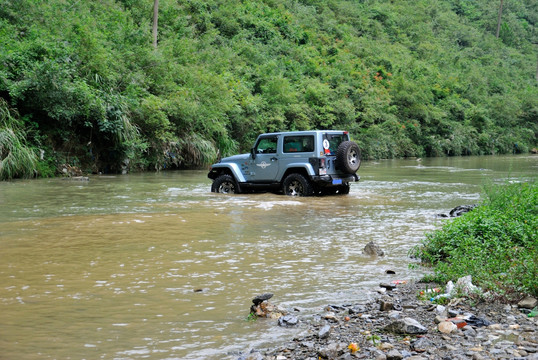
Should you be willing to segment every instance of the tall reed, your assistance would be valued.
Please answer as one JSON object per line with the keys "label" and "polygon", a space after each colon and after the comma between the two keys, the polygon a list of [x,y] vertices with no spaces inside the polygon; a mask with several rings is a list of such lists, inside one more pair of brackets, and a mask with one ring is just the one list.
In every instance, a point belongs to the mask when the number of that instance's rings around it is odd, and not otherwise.
{"label": "tall reed", "polygon": [[38,159],[35,151],[26,144],[26,134],[23,130],[18,119],[18,114],[14,111],[10,109],[6,101],[0,97],[0,180],[4,180],[21,177],[26,178],[35,176]]}

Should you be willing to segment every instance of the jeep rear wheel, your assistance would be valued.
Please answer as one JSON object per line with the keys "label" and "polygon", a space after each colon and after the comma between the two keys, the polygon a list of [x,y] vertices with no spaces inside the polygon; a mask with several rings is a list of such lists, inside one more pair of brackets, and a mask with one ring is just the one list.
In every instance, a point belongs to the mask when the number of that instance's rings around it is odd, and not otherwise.
{"label": "jeep rear wheel", "polygon": [[283,182],[283,191],[285,195],[292,196],[310,196],[314,194],[314,189],[310,181],[306,179],[303,175],[296,173],[292,173],[285,178]]}
{"label": "jeep rear wheel", "polygon": [[234,178],[229,175],[225,174],[217,177],[214,181],[211,187],[211,191],[217,193],[232,194],[239,193],[239,188]]}
{"label": "jeep rear wheel", "polygon": [[338,186],[338,194],[343,195],[349,194],[350,190],[350,186],[349,184],[346,184]]}
{"label": "jeep rear wheel", "polygon": [[356,173],[360,166],[361,161],[359,156],[361,155],[359,146],[355,142],[349,141],[343,141],[339,146],[337,150],[337,155],[336,160],[339,167],[349,173]]}

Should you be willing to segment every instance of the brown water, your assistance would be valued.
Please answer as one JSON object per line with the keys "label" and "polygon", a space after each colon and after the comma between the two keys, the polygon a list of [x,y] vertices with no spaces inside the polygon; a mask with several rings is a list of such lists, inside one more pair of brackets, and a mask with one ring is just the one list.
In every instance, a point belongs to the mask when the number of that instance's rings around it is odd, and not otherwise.
{"label": "brown water", "polygon": [[[246,322],[252,297],[265,292],[274,292],[272,302],[288,308],[300,308],[299,317],[319,312],[323,305],[362,302],[380,281],[420,278],[421,271],[408,269],[407,251],[422,239],[424,234],[443,223],[434,214],[448,211],[455,206],[479,202],[480,185],[485,182],[538,174],[538,156],[506,156],[382,161],[364,163],[360,171],[361,183],[353,184],[349,196],[294,198],[271,194],[231,195],[212,194],[205,171],[184,171],[109,177],[92,177],[88,183],[60,179],[0,182],[0,359],[210,359],[235,358],[232,353],[254,347],[269,347],[299,330],[278,328],[274,320]],[[368,241],[376,241],[387,254],[381,258],[371,258],[361,253]],[[385,275],[387,268],[396,271],[396,275]]]}

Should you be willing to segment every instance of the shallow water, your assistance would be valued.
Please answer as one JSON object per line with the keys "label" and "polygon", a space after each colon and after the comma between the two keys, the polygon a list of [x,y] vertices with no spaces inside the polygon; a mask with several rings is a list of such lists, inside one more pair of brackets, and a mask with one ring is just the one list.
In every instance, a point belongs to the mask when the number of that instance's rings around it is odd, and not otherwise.
{"label": "shallow water", "polygon": [[[369,292],[381,281],[420,278],[421,270],[409,270],[407,252],[423,238],[424,232],[433,230],[444,222],[434,215],[447,212],[457,205],[478,203],[481,185],[489,181],[520,180],[522,176],[537,176],[538,156],[499,156],[365,162],[360,170],[361,182],[352,185],[348,196],[293,198],[273,194],[231,195],[212,194],[205,171],[184,171],[118,176],[95,176],[88,182],[54,179],[2,182],[0,189],[0,359],[221,359],[232,353],[252,347],[272,346],[298,330],[278,328],[273,321],[246,322],[252,297],[265,292],[275,293],[272,302],[284,307],[300,309],[299,316],[309,316],[329,303],[362,302],[367,300]],[[368,241],[376,241],[387,254],[383,258],[372,258],[361,254]],[[388,269],[396,271],[396,275],[386,275]]]}

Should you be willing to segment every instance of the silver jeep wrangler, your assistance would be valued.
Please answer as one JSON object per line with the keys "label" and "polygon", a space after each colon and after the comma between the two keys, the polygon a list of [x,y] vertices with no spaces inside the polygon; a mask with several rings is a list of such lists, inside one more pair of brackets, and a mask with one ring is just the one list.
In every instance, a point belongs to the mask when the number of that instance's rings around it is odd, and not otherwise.
{"label": "silver jeep wrangler", "polygon": [[350,141],[348,131],[324,130],[268,133],[259,136],[249,154],[244,154],[223,158],[217,163],[211,166],[208,177],[214,181],[210,191],[220,193],[240,193],[259,190],[282,191],[285,195],[298,196],[308,196],[320,194],[348,194],[350,189],[350,182],[360,181],[356,173],[360,166],[360,150],[357,143]]}

